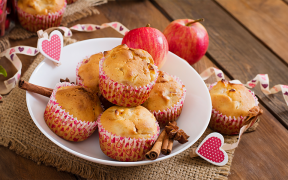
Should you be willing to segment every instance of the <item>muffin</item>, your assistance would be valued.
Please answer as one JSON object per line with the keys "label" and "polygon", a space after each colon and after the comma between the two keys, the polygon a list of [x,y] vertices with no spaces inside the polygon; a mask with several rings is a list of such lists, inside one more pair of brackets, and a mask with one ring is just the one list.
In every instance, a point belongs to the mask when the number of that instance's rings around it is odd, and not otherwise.
{"label": "muffin", "polygon": [[99,62],[103,57],[103,53],[98,53],[93,55],[88,59],[84,59],[83,61],[79,62],[76,68],[76,84],[79,85],[83,86],[90,89],[94,92],[98,94],[99,90]]}
{"label": "muffin", "polygon": [[97,126],[97,120],[98,116],[102,113],[102,109],[98,98],[95,94],[88,91],[84,87],[75,85],[68,83],[58,83],[55,88],[46,107],[44,114],[44,118],[46,123],[53,132],[64,139],[70,141],[74,141],[78,142],[86,139],[96,130]]}
{"label": "muffin", "polygon": [[99,137],[100,147],[104,154],[116,160],[123,161],[137,161],[145,159],[145,153],[151,149],[159,134],[160,129],[158,124],[155,118],[152,113],[145,108],[141,106],[133,107],[129,108],[125,107],[113,106],[106,110],[98,119]]}
{"label": "muffin", "polygon": [[211,99],[212,103],[212,112],[211,119],[209,125],[211,128],[223,134],[231,135],[234,134],[238,134],[242,126],[244,126],[248,119],[255,117],[257,118],[263,111],[259,108],[257,99],[251,91],[246,88],[243,84],[234,84],[222,79],[221,81],[217,82],[217,84],[211,87],[210,92]]}
{"label": "muffin", "polygon": [[149,53],[143,50],[139,49],[133,49],[124,44],[125,45],[120,45],[114,48],[110,51],[104,52],[105,57],[101,60],[99,64],[100,82],[99,86],[101,93],[106,99],[114,104],[121,106],[128,107],[134,107],[142,104],[148,99],[150,91],[151,91],[157,79],[158,75],[158,68],[154,63],[153,59]]}
{"label": "muffin", "polygon": [[52,27],[58,27],[60,24],[62,20],[66,6],[66,1],[64,0],[19,0],[17,1],[16,6],[18,14],[19,21],[23,28],[32,32],[36,32],[41,29],[45,30],[46,29]]}
{"label": "muffin", "polygon": [[143,106],[152,112],[156,118],[161,128],[168,124],[168,122],[175,121],[177,120],[181,113],[183,106],[186,93],[186,89],[185,87],[180,80],[180,79],[175,76],[171,76],[167,73],[162,71],[159,71],[159,75],[157,80],[149,96],[149,98],[141,105]]}

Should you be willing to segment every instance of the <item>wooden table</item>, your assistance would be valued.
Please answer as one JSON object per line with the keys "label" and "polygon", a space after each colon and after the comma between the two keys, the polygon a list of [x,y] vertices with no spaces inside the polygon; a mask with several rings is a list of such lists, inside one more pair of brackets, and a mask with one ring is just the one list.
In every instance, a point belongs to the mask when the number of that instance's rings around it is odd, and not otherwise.
{"label": "wooden table", "polygon": [[[154,0],[152,1],[118,1],[99,6],[100,15],[91,16],[73,23],[68,26],[80,23],[100,24],[113,21],[118,21],[124,24],[127,28],[132,29],[144,26],[148,23],[153,27],[163,31],[168,24],[175,19],[186,18],[197,19],[202,17],[206,20],[202,23],[209,33],[210,43],[205,57],[193,66],[199,73],[211,66],[217,67],[224,71],[228,79],[239,79],[242,83],[250,80],[260,73],[269,73],[271,87],[277,84],[288,84],[288,5],[287,0],[218,0],[214,1],[208,0]],[[280,93],[267,96],[262,93],[259,88],[254,88],[264,113],[261,118],[260,124],[255,132],[244,134],[240,144],[236,150],[231,169],[230,179],[288,179],[288,130],[288,109]],[[58,172],[55,168],[37,164],[30,160],[17,155],[7,148],[0,146],[0,179],[46,179],[83,179],[67,172]],[[108,28],[91,33],[74,33],[73,38],[80,40],[102,37],[123,37],[112,29]],[[36,37],[24,40],[11,41],[11,46],[23,45],[36,46]],[[33,61],[33,57],[20,56],[23,63],[22,75]]]}

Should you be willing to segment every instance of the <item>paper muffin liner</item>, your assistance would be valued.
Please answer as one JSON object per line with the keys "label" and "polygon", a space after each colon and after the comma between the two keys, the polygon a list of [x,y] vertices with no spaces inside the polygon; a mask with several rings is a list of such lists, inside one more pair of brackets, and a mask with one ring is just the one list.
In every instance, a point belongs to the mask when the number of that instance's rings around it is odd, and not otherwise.
{"label": "paper muffin liner", "polygon": [[138,87],[135,87],[123,84],[116,82],[108,77],[103,69],[103,65],[105,58],[102,58],[99,63],[99,88],[101,92],[102,95],[109,101],[119,106],[128,107],[132,107],[140,105],[145,102],[148,98],[151,91],[158,77],[158,70],[157,66],[154,66],[156,74],[156,78],[151,82],[147,85]]}
{"label": "paper muffin liner", "polygon": [[77,1],[78,0],[66,0],[67,4],[68,5],[73,3]]}
{"label": "paper muffin liner", "polygon": [[130,138],[119,136],[116,135],[106,130],[102,125],[100,121],[101,116],[100,114],[97,121],[98,125],[99,139],[100,147],[103,153],[110,157],[111,158],[116,160],[129,162],[134,161],[144,160],[145,159],[145,155],[152,147],[156,141],[158,137],[160,132],[160,128],[157,121],[155,121],[155,122],[157,126],[157,133],[152,136],[153,137],[147,138]]}
{"label": "paper muffin liner", "polygon": [[166,110],[150,111],[155,117],[157,120],[160,126],[161,127],[165,127],[169,122],[176,121],[180,115],[181,114],[184,103],[184,102],[186,95],[186,89],[182,82],[178,77],[173,75],[168,75],[175,79],[175,81],[181,85],[182,85],[183,89],[183,92],[181,97],[178,102],[171,107],[166,109]]}
{"label": "paper muffin liner", "polygon": [[[229,116],[229,117],[217,111],[212,107],[212,111],[211,118],[209,123],[209,127],[210,127],[214,130],[222,134],[232,135],[237,134],[239,134],[240,130],[244,124],[247,117],[247,116],[242,117],[244,116],[237,117],[239,118]],[[258,106],[259,103],[257,98],[254,93],[250,90],[248,89],[251,94],[253,95],[255,102],[255,106]],[[213,85],[210,85],[209,90],[216,84],[215,82]],[[251,123],[250,127],[255,123]]]}
{"label": "paper muffin liner", "polygon": [[45,30],[51,27],[58,27],[60,24],[66,8],[66,2],[62,9],[54,13],[50,13],[46,15],[36,15],[30,14],[24,11],[20,8],[18,6],[16,2],[16,7],[18,15],[19,21],[22,27],[27,30],[32,32],[36,32],[41,29]]}
{"label": "paper muffin liner", "polygon": [[88,138],[96,130],[97,126],[97,121],[92,122],[88,122],[80,120],[78,120],[75,116],[75,118],[63,109],[59,105],[56,100],[55,97],[57,91],[60,87],[71,86],[75,86],[75,85],[65,82],[63,83],[57,83],[56,86],[53,91],[44,113],[44,118],[46,123],[51,130],[56,134],[62,138],[69,141],[73,141],[77,142],[82,141]]}

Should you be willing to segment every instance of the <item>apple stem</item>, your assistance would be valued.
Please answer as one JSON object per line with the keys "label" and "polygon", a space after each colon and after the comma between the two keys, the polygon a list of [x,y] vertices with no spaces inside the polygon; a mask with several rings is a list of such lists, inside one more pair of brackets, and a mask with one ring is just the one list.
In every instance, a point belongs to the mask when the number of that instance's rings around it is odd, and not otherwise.
{"label": "apple stem", "polygon": [[196,22],[200,22],[204,21],[204,18],[200,18],[202,19],[198,19],[190,22],[185,25],[188,26],[189,26]]}
{"label": "apple stem", "polygon": [[146,27],[150,27],[150,24],[147,24]]}

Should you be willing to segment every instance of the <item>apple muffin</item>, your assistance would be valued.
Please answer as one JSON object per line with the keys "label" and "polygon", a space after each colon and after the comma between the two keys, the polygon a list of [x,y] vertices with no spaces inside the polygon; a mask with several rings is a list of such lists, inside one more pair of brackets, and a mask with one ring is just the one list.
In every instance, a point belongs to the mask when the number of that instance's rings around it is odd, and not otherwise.
{"label": "apple muffin", "polygon": [[86,139],[96,130],[97,126],[97,118],[103,111],[99,100],[96,94],[89,91],[81,86],[77,86],[66,82],[64,83],[58,83],[55,88],[46,107],[44,114],[44,118],[46,123],[53,132],[64,139],[71,141],[82,141]]}
{"label": "apple muffin", "polygon": [[162,127],[166,126],[169,122],[176,121],[180,115],[182,110],[186,94],[186,89],[185,87],[180,80],[180,79],[175,76],[171,76],[167,73],[162,71],[159,71],[159,75],[157,80],[149,96],[149,97],[142,105],[152,112],[156,118],[161,128]]}
{"label": "apple muffin", "polygon": [[87,59],[82,60],[84,61],[79,62],[76,68],[76,84],[79,85],[83,86],[90,89],[94,92],[98,94],[99,92],[99,62],[103,57],[103,53],[98,53],[93,55],[92,55]]}
{"label": "apple muffin", "polygon": [[132,107],[140,105],[148,99],[150,91],[153,87],[158,76],[158,68],[154,63],[153,59],[149,53],[143,50],[130,48],[126,44],[115,47],[111,50],[104,53],[105,58],[101,59],[99,64],[100,82],[99,86],[101,93],[106,99],[114,104],[121,106],[128,107]]}
{"label": "apple muffin", "polygon": [[230,135],[234,134],[238,134],[242,126],[244,126],[247,122],[252,120],[256,120],[258,116],[262,114],[263,112],[258,105],[258,101],[254,94],[249,90],[242,84],[234,84],[223,79],[220,81],[218,81],[216,85],[212,86],[209,92],[211,97],[212,105],[212,112],[211,119],[209,125],[210,127],[220,133]]}
{"label": "apple muffin", "polygon": [[151,149],[159,134],[160,129],[158,124],[155,118],[152,113],[145,108],[141,106],[133,107],[125,107],[113,106],[106,110],[98,119],[99,137],[100,147],[104,154],[116,160],[123,161],[137,161],[145,159],[145,154]]}

